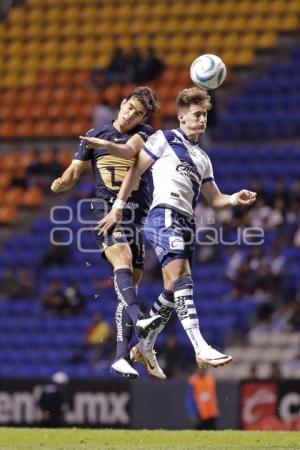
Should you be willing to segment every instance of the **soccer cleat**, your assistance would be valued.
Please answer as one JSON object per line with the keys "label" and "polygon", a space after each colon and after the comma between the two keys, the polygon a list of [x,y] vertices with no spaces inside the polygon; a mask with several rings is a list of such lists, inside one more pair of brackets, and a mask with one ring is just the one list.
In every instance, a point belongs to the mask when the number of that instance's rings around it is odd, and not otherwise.
{"label": "soccer cleat", "polygon": [[167,378],[163,371],[159,366],[156,356],[156,351],[147,349],[149,350],[144,349],[140,342],[130,350],[130,357],[132,361],[138,362],[142,364],[146,367],[148,374],[154,377],[163,380]]}
{"label": "soccer cleat", "polygon": [[216,367],[225,365],[232,361],[232,357],[228,355],[223,354],[210,346],[206,346],[208,347],[200,353],[201,354],[196,355],[196,361],[199,368]]}
{"label": "soccer cleat", "polygon": [[127,360],[126,358],[121,358],[113,363],[111,366],[111,373],[133,380],[139,377],[139,373],[135,370]]}
{"label": "soccer cleat", "polygon": [[138,337],[143,338],[145,338],[151,330],[156,329],[160,324],[162,320],[161,316],[160,315],[156,315],[145,319],[141,319],[136,322],[136,328]]}

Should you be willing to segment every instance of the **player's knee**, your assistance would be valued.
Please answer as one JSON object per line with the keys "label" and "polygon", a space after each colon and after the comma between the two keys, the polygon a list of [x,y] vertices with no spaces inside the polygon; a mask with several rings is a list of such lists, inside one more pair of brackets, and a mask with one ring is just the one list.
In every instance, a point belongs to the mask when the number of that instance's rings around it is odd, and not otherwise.
{"label": "player's knee", "polygon": [[183,275],[175,280],[173,286],[173,290],[176,291],[180,290],[193,289],[193,281],[190,275]]}
{"label": "player's knee", "polygon": [[126,246],[114,246],[108,248],[105,253],[110,262],[113,266],[115,270],[119,269],[120,268],[130,268],[132,271],[132,254],[130,248]]}

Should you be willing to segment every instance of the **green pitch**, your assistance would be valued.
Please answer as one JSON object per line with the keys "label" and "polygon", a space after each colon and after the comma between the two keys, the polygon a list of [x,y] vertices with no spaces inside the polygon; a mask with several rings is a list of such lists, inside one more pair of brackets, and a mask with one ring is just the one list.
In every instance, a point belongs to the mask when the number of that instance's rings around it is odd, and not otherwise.
{"label": "green pitch", "polygon": [[133,431],[121,430],[51,429],[23,428],[0,428],[0,450],[171,450],[175,449],[186,450],[192,449],[203,450],[209,449],[220,450],[287,449],[300,450],[300,432],[259,432],[227,431],[182,431],[142,430]]}

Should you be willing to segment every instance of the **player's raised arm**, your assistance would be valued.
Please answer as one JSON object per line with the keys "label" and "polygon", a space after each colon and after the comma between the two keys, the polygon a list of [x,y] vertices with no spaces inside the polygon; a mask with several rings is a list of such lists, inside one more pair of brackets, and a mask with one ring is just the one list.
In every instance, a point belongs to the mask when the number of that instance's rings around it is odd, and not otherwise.
{"label": "player's raised arm", "polygon": [[81,140],[82,139],[88,142],[86,146],[89,149],[104,149],[110,154],[117,157],[121,157],[124,159],[130,159],[136,156],[138,152],[143,148],[144,142],[142,138],[137,134],[133,135],[126,143],[122,144],[118,144],[118,143],[94,137],[86,136],[80,136]]}
{"label": "player's raised arm", "polygon": [[100,221],[97,228],[101,234],[106,232],[113,226],[121,220],[122,216],[122,210],[125,205],[126,201],[130,195],[134,187],[137,183],[142,174],[154,163],[154,159],[150,156],[143,150],[138,153],[137,158],[135,162],[127,173],[124,179],[117,197],[110,212]]}
{"label": "player's raised arm", "polygon": [[231,195],[221,193],[216,183],[212,180],[205,183],[201,186],[201,191],[205,198],[208,204],[212,207],[216,209],[220,209],[230,207],[236,205],[240,205],[249,206],[253,204],[256,200],[257,193],[244,189]]}
{"label": "player's raised arm", "polygon": [[68,167],[63,173],[62,176],[56,179],[52,182],[51,187],[52,192],[57,193],[69,190],[74,186],[80,177],[83,170],[89,165],[89,161],[82,161],[74,159]]}

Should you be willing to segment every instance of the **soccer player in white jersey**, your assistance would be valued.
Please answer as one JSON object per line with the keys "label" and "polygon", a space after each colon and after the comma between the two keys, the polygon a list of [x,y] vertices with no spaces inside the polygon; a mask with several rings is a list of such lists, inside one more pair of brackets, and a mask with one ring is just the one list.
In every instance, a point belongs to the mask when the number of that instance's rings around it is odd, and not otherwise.
{"label": "soccer player in white jersey", "polygon": [[194,210],[200,189],[208,204],[214,208],[224,208],[239,204],[249,206],[256,201],[256,193],[244,189],[231,195],[221,193],[214,179],[212,166],[209,156],[198,146],[198,138],[205,133],[207,122],[207,112],[211,108],[210,97],[206,91],[193,87],[182,91],[178,96],[176,105],[180,128],[165,131],[159,130],[149,138],[139,154],[135,163],[127,174],[111,211],[101,222],[100,231],[105,234],[113,225],[119,222],[122,216],[122,209],[136,182],[144,171],[152,166],[154,190],[152,203],[145,225],[145,236],[153,247],[161,264],[164,283],[164,291],[153,306],[151,314],[160,314],[163,318],[162,324],[132,349],[131,357],[147,366],[149,372],[149,361],[148,356],[152,351],[157,336],[169,319],[174,308],[195,350],[196,361],[199,367],[216,367],[229,363],[233,357],[222,353],[211,347],[204,339],[201,334],[193,297],[193,281],[191,277],[191,266],[193,254],[195,229]]}

